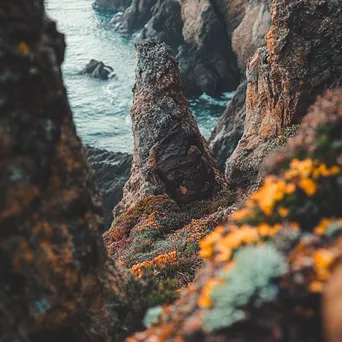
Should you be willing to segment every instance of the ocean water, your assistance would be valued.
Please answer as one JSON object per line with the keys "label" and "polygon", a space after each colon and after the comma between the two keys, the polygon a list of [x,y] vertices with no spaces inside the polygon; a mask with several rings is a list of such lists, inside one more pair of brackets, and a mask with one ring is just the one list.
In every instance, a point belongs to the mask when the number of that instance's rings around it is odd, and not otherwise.
{"label": "ocean water", "polygon": [[[92,8],[92,0],[46,0],[46,6],[48,15],[57,21],[59,30],[66,35],[67,48],[65,61],[63,65],[63,74],[75,120],[78,133],[86,144],[114,151],[131,152],[133,144],[129,113],[133,98],[132,91],[136,61],[134,41],[115,32],[108,24],[111,16],[95,12]],[[190,101],[191,108],[203,135],[208,138],[216,123],[223,111],[232,94],[225,94],[222,100],[216,100],[204,95],[197,99]],[[100,60],[114,68],[118,78],[107,81],[103,81],[91,78],[86,75],[77,74],[91,58]]]}

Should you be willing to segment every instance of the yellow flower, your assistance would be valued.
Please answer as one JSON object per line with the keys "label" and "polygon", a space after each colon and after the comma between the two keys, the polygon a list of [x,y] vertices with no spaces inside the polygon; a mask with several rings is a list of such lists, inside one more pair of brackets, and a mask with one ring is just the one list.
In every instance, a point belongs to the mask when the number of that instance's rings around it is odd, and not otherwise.
{"label": "yellow flower", "polygon": [[320,249],[314,253],[313,259],[318,278],[323,281],[328,279],[330,275],[330,268],[334,262],[336,258],[336,254],[333,252],[327,249]]}
{"label": "yellow flower", "polygon": [[304,178],[299,181],[299,185],[308,196],[312,196],[316,193],[317,189],[317,187],[316,183],[312,180],[308,178]]}
{"label": "yellow flower", "polygon": [[294,193],[296,189],[296,185],[293,183],[287,183],[285,187],[285,193],[288,195],[290,195]]}
{"label": "yellow flower", "polygon": [[334,166],[331,168],[330,168],[329,172],[330,170],[330,175],[334,175],[339,174],[341,170],[339,166],[336,165]]}
{"label": "yellow flower", "polygon": [[17,47],[17,51],[22,55],[25,56],[29,55],[30,51],[30,50],[26,42],[23,42],[19,43]]}
{"label": "yellow flower", "polygon": [[315,233],[319,235],[321,235],[325,234],[326,230],[328,226],[331,222],[331,220],[329,219],[322,219],[319,224],[315,229]]}
{"label": "yellow flower", "polygon": [[264,237],[267,236],[269,236],[272,228],[269,224],[265,223],[261,223],[257,228],[260,235]]}
{"label": "yellow flower", "polygon": [[205,285],[202,290],[201,294],[197,301],[198,306],[202,308],[208,308],[212,306],[212,300],[210,297],[210,295],[212,291],[214,286],[222,285],[223,281],[222,279],[213,278],[215,279],[210,279]]}
{"label": "yellow flower", "polygon": [[256,229],[255,228],[251,228],[247,226],[242,226],[241,229],[242,237],[241,235],[242,241],[246,244],[251,244],[257,241],[258,239],[258,233]]}
{"label": "yellow flower", "polygon": [[311,292],[318,293],[322,293],[323,291],[323,283],[319,281],[314,281],[310,283],[309,287],[309,291]]}
{"label": "yellow flower", "polygon": [[289,212],[289,210],[287,208],[283,207],[279,207],[278,211],[281,217],[283,217],[283,218],[288,216]]}
{"label": "yellow flower", "polygon": [[232,220],[236,221],[240,221],[244,219],[250,214],[250,210],[246,209],[248,208],[243,208],[243,209],[236,211],[231,215]]}

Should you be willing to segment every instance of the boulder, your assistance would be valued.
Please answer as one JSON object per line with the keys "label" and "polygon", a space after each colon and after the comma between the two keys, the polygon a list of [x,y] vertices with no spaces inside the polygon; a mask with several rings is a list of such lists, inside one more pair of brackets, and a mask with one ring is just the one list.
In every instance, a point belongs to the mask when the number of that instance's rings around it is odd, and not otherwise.
{"label": "boulder", "polygon": [[[339,2],[330,0],[316,1],[297,0],[289,2],[285,0],[277,0],[273,2],[272,15],[272,25],[266,36],[266,47],[259,49],[248,65],[247,75],[246,119],[243,135],[236,149],[227,162],[226,179],[233,188],[247,189],[256,185],[261,178],[260,167],[261,163],[268,151],[273,138],[282,134],[286,127],[299,122],[316,97],[329,89],[337,88],[342,86],[342,34],[340,34],[342,27],[342,15]],[[303,26],[302,23],[311,23]]]}
{"label": "boulder", "polygon": [[115,209],[115,214],[121,213],[133,206],[138,201],[153,195],[165,195],[174,200],[179,205],[211,197],[225,186],[223,179],[216,167],[216,162],[210,152],[206,142],[200,133],[195,120],[188,108],[188,104],[185,94],[177,63],[172,54],[172,50],[164,44],[158,44],[154,39],[147,39],[137,45],[137,55],[136,82],[133,90],[134,98],[131,114],[134,143],[133,162],[130,178],[124,189],[123,199]]}
{"label": "boulder", "polygon": [[132,162],[132,155],[127,154],[127,153],[113,152],[89,146],[86,146],[87,156],[92,168],[95,173],[95,183],[100,191],[102,197],[104,212],[104,229],[102,233],[111,226],[113,219],[113,214],[112,212],[115,206],[121,201],[123,192],[123,187],[128,180],[130,175],[130,170]]}
{"label": "boulder", "polygon": [[113,68],[104,64],[103,62],[92,59],[89,62],[80,73],[81,74],[87,74],[94,78],[97,78],[103,80],[107,80],[116,76]]}

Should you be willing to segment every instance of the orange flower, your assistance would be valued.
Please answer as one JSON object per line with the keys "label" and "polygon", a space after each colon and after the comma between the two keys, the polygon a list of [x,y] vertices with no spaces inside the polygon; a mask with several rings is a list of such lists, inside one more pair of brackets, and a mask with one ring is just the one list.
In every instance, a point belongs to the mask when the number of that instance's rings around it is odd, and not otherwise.
{"label": "orange flower", "polygon": [[283,217],[283,218],[288,216],[289,212],[289,210],[287,208],[283,207],[279,207],[278,211],[281,217]]}
{"label": "orange flower", "polygon": [[314,281],[310,283],[309,287],[309,291],[316,293],[322,293],[323,291],[323,283],[319,281]]}
{"label": "orange flower", "polygon": [[202,308],[208,308],[212,306],[212,300],[210,297],[211,294],[214,286],[222,285],[223,281],[222,279],[214,278],[215,279],[210,279],[205,285],[202,290],[201,294],[197,301],[198,306]]}
{"label": "orange flower", "polygon": [[317,189],[317,187],[316,183],[312,180],[308,178],[304,178],[299,181],[299,185],[308,196],[312,196],[316,193]]}

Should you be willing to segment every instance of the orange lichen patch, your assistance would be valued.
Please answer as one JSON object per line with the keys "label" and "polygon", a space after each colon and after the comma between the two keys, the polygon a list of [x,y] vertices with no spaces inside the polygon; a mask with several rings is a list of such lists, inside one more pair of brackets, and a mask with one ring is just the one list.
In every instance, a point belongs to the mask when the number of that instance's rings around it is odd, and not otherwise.
{"label": "orange lichen patch", "polygon": [[17,52],[22,55],[25,56],[29,55],[30,51],[30,49],[26,42],[20,42],[17,47]]}
{"label": "orange lichen patch", "polygon": [[0,220],[6,219],[13,216],[17,215],[27,207],[39,194],[39,189],[33,185],[29,185],[22,188],[13,188],[6,194],[5,199],[5,204],[3,209],[0,213]]}
{"label": "orange lichen patch", "polygon": [[210,296],[214,287],[217,286],[221,285],[223,282],[223,280],[218,278],[213,278],[215,279],[210,279],[205,285],[203,288],[201,293],[197,301],[198,306],[202,308],[210,308],[212,304],[212,300]]}

